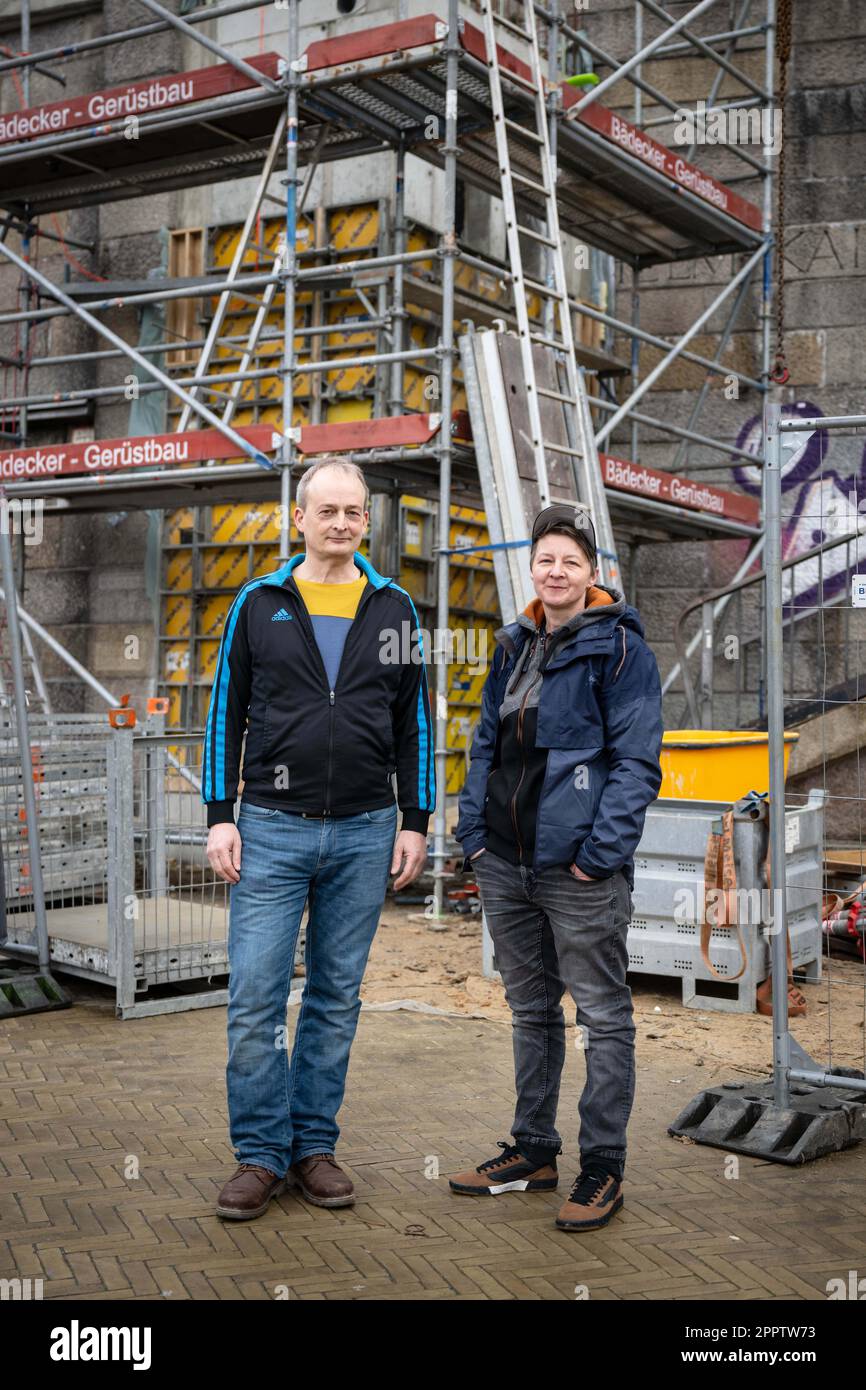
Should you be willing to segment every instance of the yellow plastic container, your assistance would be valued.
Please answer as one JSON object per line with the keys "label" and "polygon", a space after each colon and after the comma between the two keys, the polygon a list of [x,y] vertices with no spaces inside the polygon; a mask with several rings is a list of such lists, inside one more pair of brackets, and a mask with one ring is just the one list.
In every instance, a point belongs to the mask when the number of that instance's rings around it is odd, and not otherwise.
{"label": "yellow plastic container", "polygon": [[[762,793],[769,791],[769,737],[766,731],[721,731],[698,729],[686,729],[664,733],[660,761],[663,777],[659,798],[720,801],[732,803],[753,790]],[[786,777],[792,744],[800,737],[795,731],[784,734],[784,767]]]}

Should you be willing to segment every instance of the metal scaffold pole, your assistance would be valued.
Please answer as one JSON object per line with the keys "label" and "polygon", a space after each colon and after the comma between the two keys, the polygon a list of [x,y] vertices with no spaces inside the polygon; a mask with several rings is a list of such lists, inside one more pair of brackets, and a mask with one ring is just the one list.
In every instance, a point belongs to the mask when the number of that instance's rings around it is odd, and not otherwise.
{"label": "metal scaffold pole", "polygon": [[458,65],[460,50],[458,27],[459,17],[457,0],[449,0],[446,52],[446,109],[444,153],[444,213],[442,239],[442,315],[440,351],[440,400],[441,422],[439,450],[440,486],[438,516],[437,631],[433,640],[435,695],[435,765],[437,800],[434,818],[434,890],[433,919],[438,920],[444,917],[444,890],[446,847],[446,812],[450,595],[450,525],[452,449],[451,430],[453,368],[455,350],[453,328],[455,255],[457,247],[456,223]]}
{"label": "metal scaffold pole", "polygon": [[292,467],[294,463],[296,439],[293,428],[295,354],[294,346],[295,312],[297,285],[297,196],[299,44],[299,0],[290,0],[288,15],[288,77],[286,131],[286,218],[284,270],[282,276],[284,296],[283,317],[284,343],[282,372],[283,444],[280,455],[280,565],[288,562],[291,546],[291,521]]}

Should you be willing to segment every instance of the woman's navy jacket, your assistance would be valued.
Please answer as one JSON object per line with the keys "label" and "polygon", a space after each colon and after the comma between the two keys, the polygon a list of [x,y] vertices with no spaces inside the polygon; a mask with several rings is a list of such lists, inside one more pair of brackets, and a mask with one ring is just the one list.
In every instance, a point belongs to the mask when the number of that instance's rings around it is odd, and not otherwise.
{"label": "woman's navy jacket", "polygon": [[[622,868],[631,890],[634,886],[634,852],[642,835],[647,807],[657,798],[662,778],[659,760],[663,731],[660,678],[656,658],[645,640],[640,615],[616,590],[599,584],[588,589],[586,609],[551,635],[551,646],[538,699],[534,749],[548,751],[537,807],[532,868],[537,871],[549,866],[577,864],[591,878],[607,878]],[[485,845],[488,828],[485,816],[489,775],[499,767],[502,729],[498,712],[505,689],[526,647],[540,627],[544,612],[540,599],[534,599],[516,620],[496,631],[497,648],[482,693],[482,707],[471,748],[471,765],[460,796],[456,837],[464,852],[464,869],[471,855]]]}

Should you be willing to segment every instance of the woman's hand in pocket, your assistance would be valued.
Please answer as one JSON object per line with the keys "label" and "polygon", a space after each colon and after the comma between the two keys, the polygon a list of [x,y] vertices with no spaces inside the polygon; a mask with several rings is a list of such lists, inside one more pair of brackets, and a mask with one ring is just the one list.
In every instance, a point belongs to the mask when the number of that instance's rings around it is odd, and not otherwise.
{"label": "woman's hand in pocket", "polygon": [[574,863],[569,865],[569,870],[573,877],[574,877],[581,881],[594,882],[598,880],[586,874]]}

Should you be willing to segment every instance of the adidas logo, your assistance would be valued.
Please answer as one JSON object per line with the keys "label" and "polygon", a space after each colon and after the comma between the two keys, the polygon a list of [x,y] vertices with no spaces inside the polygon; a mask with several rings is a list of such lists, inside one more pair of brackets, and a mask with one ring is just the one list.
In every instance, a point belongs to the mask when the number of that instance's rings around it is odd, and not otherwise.
{"label": "adidas logo", "polygon": [[273,615],[271,621],[292,621],[292,616],[283,608],[282,608]]}

